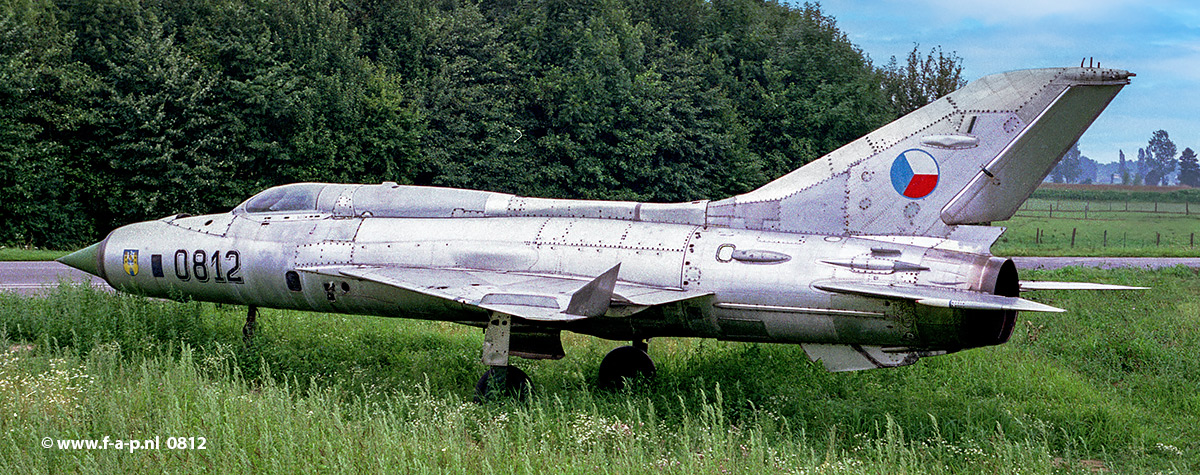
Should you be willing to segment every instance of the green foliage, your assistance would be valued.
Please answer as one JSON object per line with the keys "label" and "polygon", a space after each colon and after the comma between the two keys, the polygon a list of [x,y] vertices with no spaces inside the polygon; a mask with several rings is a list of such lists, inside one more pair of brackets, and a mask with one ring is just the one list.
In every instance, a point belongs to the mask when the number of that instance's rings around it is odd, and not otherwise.
{"label": "green foliage", "polygon": [[1145,153],[1144,161],[1141,165],[1145,175],[1145,184],[1153,186],[1166,185],[1167,174],[1173,172],[1178,163],[1176,156],[1176,146],[1170,139],[1168,133],[1164,130],[1158,130],[1153,133]]}
{"label": "green foliage", "polygon": [[[1054,183],[1075,183],[1083,171],[1081,159],[1081,154],[1077,141],[1067,152],[1050,172],[1050,177]],[[1092,176],[1094,176],[1094,170]]]}
{"label": "green foliage", "polygon": [[1055,200],[1134,202],[1141,202],[1186,203],[1200,204],[1200,190],[1179,189],[1168,191],[1151,191],[1131,189],[1122,189],[1099,186],[1095,187],[1081,187],[1061,188],[1041,187],[1035,190],[1030,199]]}
{"label": "green foliage", "polygon": [[[363,181],[402,180],[416,168],[419,124],[398,77],[360,56],[361,42],[342,10],[330,2],[201,0],[178,2],[95,0],[54,5],[44,2],[14,2],[5,22],[8,47],[2,53],[7,76],[0,101],[10,105],[0,115],[0,160],[7,162],[0,180],[4,186],[0,216],[19,225],[0,231],[0,242],[67,247],[91,241],[120,225],[179,212],[198,213],[226,210],[266,186],[295,181]],[[41,89],[32,81],[51,82]]]}
{"label": "green foliage", "polygon": [[966,81],[962,77],[961,59],[954,51],[948,54],[944,53],[940,46],[930,50],[923,58],[920,53],[920,46],[916,44],[902,67],[893,56],[881,70],[884,93],[889,101],[895,117],[900,117],[921,107],[966,85]]}
{"label": "green foliage", "polygon": [[73,236],[91,233],[92,224],[87,218],[85,199],[74,186],[84,173],[70,147],[70,142],[100,114],[89,107],[90,96],[99,92],[100,86],[96,78],[87,67],[71,61],[70,56],[78,41],[75,33],[60,26],[54,7],[38,0],[6,0],[0,13],[0,223],[0,242],[63,248],[75,243]]}
{"label": "green foliage", "polygon": [[1198,162],[1196,153],[1190,148],[1185,148],[1180,157],[1179,162],[1180,172],[1178,176],[1179,184],[1189,186],[1195,188],[1200,188],[1200,164]]}
{"label": "green foliage", "polygon": [[[750,190],[876,128],[894,115],[881,87],[881,75],[817,5],[790,6],[755,0],[592,1],[514,0],[505,2],[332,0],[5,0],[0,30],[0,218],[11,225],[0,231],[0,243],[66,248],[98,239],[117,225],[173,214],[222,212],[265,187],[299,181],[404,183],[475,188],[551,197],[677,201],[722,197]],[[956,67],[959,59],[940,55],[935,68]]]}
{"label": "green foliage", "polygon": [[[260,313],[258,339],[250,347],[240,341],[244,307],[157,301],[67,285],[43,299],[0,294],[0,465],[18,473],[44,471],[364,471],[385,470],[445,472],[587,472],[602,469],[639,473],[801,472],[810,473],[1082,473],[1098,465],[1117,473],[1190,473],[1200,469],[1200,421],[1194,389],[1200,382],[1200,362],[1193,350],[1200,342],[1200,274],[1183,267],[1158,271],[1077,269],[1022,273],[1025,279],[1090,281],[1153,287],[1152,291],[1073,292],[1039,291],[1026,297],[1068,309],[1064,314],[1022,314],[1010,343],[927,359],[901,369],[827,374],[797,346],[666,338],[651,340],[650,350],[658,365],[658,379],[615,394],[593,389],[597,364],[614,343],[572,334],[564,335],[568,357],[558,361],[521,361],[537,385],[532,402],[477,405],[466,402],[479,373],[480,330],[442,323],[268,310]],[[206,436],[209,446],[203,451],[43,450],[39,440],[104,437]]]}

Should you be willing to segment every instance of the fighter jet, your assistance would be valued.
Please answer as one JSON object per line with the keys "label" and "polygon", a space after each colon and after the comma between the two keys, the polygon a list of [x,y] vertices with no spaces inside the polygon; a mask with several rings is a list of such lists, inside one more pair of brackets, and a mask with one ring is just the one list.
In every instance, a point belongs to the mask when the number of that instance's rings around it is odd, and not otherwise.
{"label": "fighter jet", "polygon": [[527,375],[509,363],[512,357],[556,360],[565,356],[559,335],[565,331],[630,342],[610,352],[599,365],[599,386],[618,387],[628,378],[655,374],[646,341],[662,337],[699,337],[730,341],[796,343],[830,371],[899,367],[922,358],[1006,342],[1019,312],[1061,312],[1058,308],[1021,298],[1022,290],[1127,287],[1055,282],[1021,282],[1012,260],[990,255],[990,247],[1004,230],[988,223],[1008,219],[1134,74],[1122,70],[1082,67],[1015,71],[984,77],[749,193],[714,201],[651,203],[534,198],[494,192],[403,185],[298,183],[266,189],[227,213],[201,216],[178,215],[117,228],[101,241],[59,260],[100,277],[119,290],[147,296],[248,305],[246,334],[251,335],[258,307],[448,321],[483,328],[482,363],[489,367],[475,388],[480,397],[531,388]]}

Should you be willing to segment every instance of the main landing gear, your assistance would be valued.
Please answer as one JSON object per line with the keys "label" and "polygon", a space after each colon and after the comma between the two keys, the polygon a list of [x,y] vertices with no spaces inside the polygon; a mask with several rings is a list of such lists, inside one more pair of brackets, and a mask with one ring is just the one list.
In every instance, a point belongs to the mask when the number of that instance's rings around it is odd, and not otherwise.
{"label": "main landing gear", "polygon": [[652,360],[647,353],[648,345],[645,340],[636,340],[631,345],[619,347],[609,352],[601,362],[598,373],[598,385],[601,390],[618,390],[623,388],[627,380],[648,379],[653,379],[656,374],[656,367]]}
{"label": "main landing gear", "polygon": [[[528,375],[518,368],[509,364],[509,352],[511,344],[511,333],[512,317],[498,312],[491,315],[485,331],[482,360],[489,368],[478,381],[475,386],[475,401],[480,403],[505,398],[513,398],[519,400],[526,400],[532,391],[533,386]],[[624,387],[626,380],[651,379],[656,375],[656,367],[647,353],[648,346],[645,340],[636,340],[630,345],[617,348],[607,354],[600,364],[598,382],[599,388],[603,390],[618,390]]]}

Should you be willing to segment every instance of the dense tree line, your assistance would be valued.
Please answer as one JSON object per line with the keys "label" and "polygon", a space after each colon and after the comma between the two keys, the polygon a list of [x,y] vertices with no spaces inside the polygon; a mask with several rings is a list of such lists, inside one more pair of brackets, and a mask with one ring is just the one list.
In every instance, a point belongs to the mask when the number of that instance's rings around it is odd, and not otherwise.
{"label": "dense tree line", "polygon": [[1146,148],[1139,148],[1136,161],[1127,161],[1123,152],[1119,150],[1119,161],[1114,176],[1109,178],[1112,183],[1118,180],[1122,184],[1140,186],[1167,186],[1175,184],[1200,188],[1200,166],[1197,166],[1195,152],[1190,148],[1186,148],[1176,157],[1177,147],[1164,129],[1153,132]]}
{"label": "dense tree line", "polygon": [[94,240],[118,225],[178,213],[225,211],[264,187],[296,181],[382,182],[478,188],[539,196],[674,201],[721,197],[748,190],[803,164],[962,84],[960,59],[937,50],[876,68],[817,5],[795,7],[759,0],[341,0],[0,0],[0,223],[0,242],[63,248]]}

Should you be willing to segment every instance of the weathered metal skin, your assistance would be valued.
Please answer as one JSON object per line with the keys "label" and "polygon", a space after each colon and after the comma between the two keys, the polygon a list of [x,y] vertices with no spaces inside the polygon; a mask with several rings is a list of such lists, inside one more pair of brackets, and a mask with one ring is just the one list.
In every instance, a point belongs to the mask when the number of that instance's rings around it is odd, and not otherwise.
{"label": "weathered metal skin", "polygon": [[562,357],[557,332],[567,330],[610,339],[635,341],[666,336],[804,344],[809,355],[833,371],[909,365],[920,357],[1003,343],[1011,334],[1017,311],[1059,311],[1021,298],[1014,265],[987,252],[1003,229],[970,224],[1008,218],[1132,75],[1123,71],[1085,67],[1010,72],[982,79],[757,190],[724,200],[663,204],[529,198],[494,192],[396,185],[292,184],[265,190],[227,214],[173,217],[121,227],[96,245],[66,257],[63,261],[102,277],[118,289],[143,295],[268,307],[449,321],[489,328],[484,359],[491,364],[506,362],[509,353],[531,357]]}
{"label": "weathered metal skin", "polygon": [[[482,324],[488,315],[476,309],[371,282],[300,273],[300,291],[288,290],[286,272],[309,266],[380,265],[420,268],[461,268],[592,277],[621,262],[621,281],[663,288],[702,289],[715,293],[709,308],[673,309],[560,325],[564,328],[616,340],[665,336],[709,337],[729,340],[935,346],[946,350],[970,346],[956,330],[968,317],[981,318],[976,311],[929,308],[920,313],[914,304],[811,290],[813,281],[864,278],[877,282],[961,282],[960,287],[991,293],[995,278],[979,274],[989,260],[986,256],[849,237],[820,236],[628,221],[616,226],[609,220],[593,218],[337,218],[326,212],[274,213],[258,215],[237,211],[230,214],[171,218],[119,228],[107,237],[104,273],[115,288],[154,297],[183,298],[265,307],[431,319]],[[829,256],[870,257],[873,248],[895,251],[877,260],[918,263],[929,270],[901,272],[842,267],[821,262]],[[133,276],[121,269],[124,249],[137,249],[140,256],[162,256],[163,277],[144,270]],[[769,263],[722,258],[722,249],[765,248],[788,259]],[[242,283],[228,283],[228,274],[234,263],[230,250],[241,255],[237,274]],[[218,255],[225,282],[219,282],[212,255]],[[332,300],[326,287],[333,286]]]}

